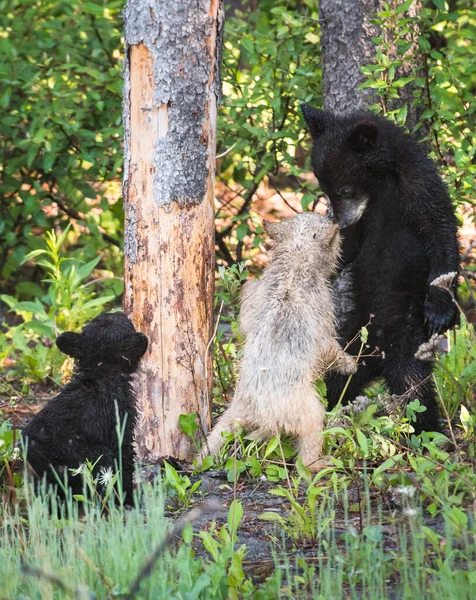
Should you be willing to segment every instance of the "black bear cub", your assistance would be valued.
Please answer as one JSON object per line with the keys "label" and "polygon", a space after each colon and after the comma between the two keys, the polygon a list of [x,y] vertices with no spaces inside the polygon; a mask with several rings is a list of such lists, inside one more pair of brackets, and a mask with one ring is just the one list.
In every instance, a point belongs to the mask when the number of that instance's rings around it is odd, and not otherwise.
{"label": "black bear cub", "polygon": [[[364,359],[345,393],[344,401],[354,398],[366,384],[378,377],[384,376],[392,394],[405,395],[408,400],[419,399],[427,410],[418,414],[415,430],[439,430],[438,412],[430,364],[416,359],[415,352],[434,332],[442,332],[456,322],[457,308],[449,292],[429,284],[440,275],[458,271],[459,261],[456,220],[451,200],[433,162],[429,159],[423,146],[397,126],[384,118],[366,112],[339,116],[303,105],[302,110],[313,139],[312,166],[321,188],[328,197],[342,234],[343,248],[342,266],[351,283],[351,309],[339,319],[339,334],[342,345],[348,343],[370,319],[368,343],[371,351],[378,348],[378,355]],[[330,408],[336,405],[348,377],[333,373],[327,379]],[[356,355],[361,344],[359,339],[347,351]]]}
{"label": "black bear cub", "polygon": [[122,449],[122,480],[126,503],[131,504],[133,499],[133,477],[135,453],[133,447],[134,428],[137,415],[136,405],[132,387],[132,378],[148,345],[147,336],[137,332],[124,313],[104,313],[93,319],[80,333],[66,332],[57,338],[56,343],[61,351],[74,358],[74,374],[69,384],[37,414],[21,433],[27,440],[27,460],[36,473],[41,477],[45,474],[48,482],[57,483],[52,467],[63,481],[65,470],[68,475],[68,483],[74,494],[82,494],[83,484],[81,475],[73,476],[69,469],[78,469],[87,459],[92,463],[98,461],[95,470],[95,475],[102,469],[112,469],[115,473],[119,464],[119,450],[116,405],[121,425],[126,420]]}

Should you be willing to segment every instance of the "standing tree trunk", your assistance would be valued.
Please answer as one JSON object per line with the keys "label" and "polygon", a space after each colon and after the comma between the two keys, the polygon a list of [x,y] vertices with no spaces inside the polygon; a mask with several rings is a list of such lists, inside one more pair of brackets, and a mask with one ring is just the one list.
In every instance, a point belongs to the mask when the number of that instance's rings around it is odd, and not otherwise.
{"label": "standing tree trunk", "polygon": [[[360,68],[371,63],[375,55],[376,47],[371,38],[383,34],[376,25],[371,23],[377,12],[385,11],[382,0],[320,0],[319,13],[321,24],[322,69],[324,108],[340,113],[365,110],[377,100],[372,88],[357,89],[366,79]],[[394,109],[405,104],[409,106],[405,125],[411,130],[418,123],[419,115],[417,106],[412,106],[414,86],[407,85],[400,89],[400,97],[398,101],[393,100],[390,108]],[[396,72],[396,78],[409,76],[416,63],[423,70],[423,59],[418,49],[417,39],[420,32],[414,31],[412,46],[408,49],[404,63]],[[404,16],[416,17],[421,9],[421,1],[415,0],[404,12]],[[429,132],[425,129],[420,131],[420,135],[425,135]],[[403,4],[403,0],[397,0],[397,4]]]}
{"label": "standing tree trunk", "polygon": [[379,0],[320,0],[319,7],[319,17],[321,21],[322,69],[324,108],[340,113],[364,110],[375,101],[372,89],[368,88],[361,90],[357,88],[366,80],[361,71],[361,67],[370,63],[375,53],[374,45],[371,39],[377,32],[376,27],[369,22],[379,9]]}
{"label": "standing tree trunk", "polygon": [[191,459],[192,445],[179,426],[179,414],[197,412],[204,431],[210,426],[211,358],[207,348],[212,334],[214,274],[214,194],[216,109],[220,92],[219,65],[223,12],[221,0],[128,0],[125,12],[124,127],[125,292],[123,305],[137,328],[149,337],[149,347],[137,385],[137,394],[140,416],[136,437],[140,458],[154,460],[164,456]]}

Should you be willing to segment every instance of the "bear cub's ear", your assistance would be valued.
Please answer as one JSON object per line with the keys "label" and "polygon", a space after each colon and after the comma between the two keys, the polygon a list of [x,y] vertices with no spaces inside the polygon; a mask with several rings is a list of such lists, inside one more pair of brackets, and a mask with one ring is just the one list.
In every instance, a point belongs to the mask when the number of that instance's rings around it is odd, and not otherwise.
{"label": "bear cub's ear", "polygon": [[148,345],[148,338],[142,333],[139,332],[134,334],[130,335],[125,339],[121,348],[122,354],[133,363],[138,362],[146,352]]}
{"label": "bear cub's ear", "polygon": [[354,125],[348,139],[349,147],[356,152],[362,152],[368,149],[375,148],[377,144],[378,132],[376,124],[371,121],[360,121]]}
{"label": "bear cub's ear", "polygon": [[81,354],[81,334],[73,332],[65,332],[56,339],[56,344],[59,349],[64,353],[74,358],[79,358]]}
{"label": "bear cub's ear", "polygon": [[300,107],[307,125],[312,137],[315,139],[321,136],[326,130],[333,120],[333,114],[326,111],[317,109],[302,103]]}

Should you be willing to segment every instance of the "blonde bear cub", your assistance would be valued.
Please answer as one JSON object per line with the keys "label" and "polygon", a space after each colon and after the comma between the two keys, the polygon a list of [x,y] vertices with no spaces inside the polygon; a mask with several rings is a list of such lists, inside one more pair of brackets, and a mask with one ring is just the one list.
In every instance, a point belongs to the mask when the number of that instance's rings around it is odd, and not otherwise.
{"label": "blonde bear cub", "polygon": [[335,272],[340,250],[340,237],[337,225],[322,215],[308,212],[279,223],[264,220],[263,226],[272,241],[269,262],[260,279],[246,282],[241,293],[240,328],[245,340],[235,393],[230,404],[208,436],[204,447],[198,458],[200,464],[205,456],[217,454],[223,443],[222,433],[241,427],[258,439],[265,439],[283,433],[296,439],[298,453],[305,465],[313,471],[319,468],[316,462],[322,453],[322,434],[324,426],[324,408],[312,382],[322,377],[326,370],[333,369],[345,374],[355,373],[356,367],[354,359],[342,350],[336,339],[330,277]]}

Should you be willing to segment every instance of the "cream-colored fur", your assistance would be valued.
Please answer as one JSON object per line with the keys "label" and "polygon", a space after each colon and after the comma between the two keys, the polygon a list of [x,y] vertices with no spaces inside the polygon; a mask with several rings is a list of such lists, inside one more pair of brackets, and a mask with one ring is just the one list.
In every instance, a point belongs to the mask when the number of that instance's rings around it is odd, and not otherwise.
{"label": "cream-colored fur", "polygon": [[336,339],[330,277],[335,270],[340,242],[337,226],[324,216],[313,213],[303,213],[281,223],[264,222],[265,229],[273,241],[269,262],[260,280],[249,280],[243,287],[241,296],[240,325],[245,341],[236,390],[229,407],[220,418],[210,434],[198,459],[200,463],[207,454],[217,454],[223,442],[222,433],[241,427],[248,432],[254,432],[254,437],[265,439],[282,432],[296,438],[298,451],[303,463],[312,469],[322,450],[322,434],[324,423],[324,408],[312,383],[330,369],[352,374],[356,368],[354,360],[341,349]]}

